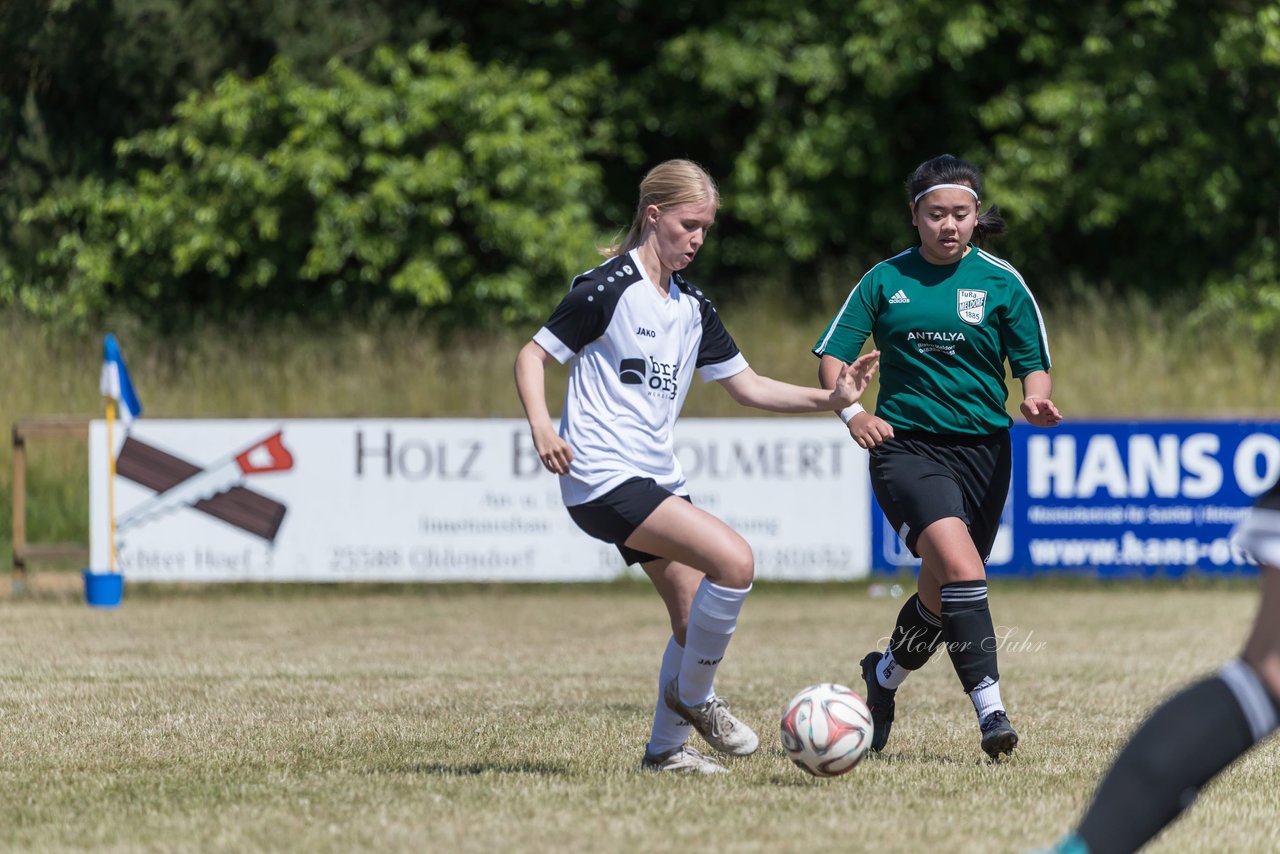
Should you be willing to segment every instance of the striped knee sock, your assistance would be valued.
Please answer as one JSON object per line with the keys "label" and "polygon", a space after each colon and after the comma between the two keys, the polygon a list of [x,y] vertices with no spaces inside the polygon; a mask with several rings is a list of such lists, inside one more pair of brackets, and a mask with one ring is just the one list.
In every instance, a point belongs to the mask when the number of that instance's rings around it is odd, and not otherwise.
{"label": "striped knee sock", "polygon": [[1136,851],[1189,807],[1205,784],[1253,746],[1274,731],[1280,718],[1280,701],[1269,695],[1253,670],[1237,658],[1227,663],[1216,675],[1196,683],[1164,702],[1134,733],[1099,786],[1077,832],[1092,854]]}

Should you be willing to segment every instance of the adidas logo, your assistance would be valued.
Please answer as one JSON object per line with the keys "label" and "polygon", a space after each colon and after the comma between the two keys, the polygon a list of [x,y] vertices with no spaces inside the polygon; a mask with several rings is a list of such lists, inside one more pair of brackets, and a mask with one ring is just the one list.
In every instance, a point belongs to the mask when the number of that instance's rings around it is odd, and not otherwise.
{"label": "adidas logo", "polygon": [[910,303],[910,300],[900,288],[889,300],[889,304],[903,304]]}

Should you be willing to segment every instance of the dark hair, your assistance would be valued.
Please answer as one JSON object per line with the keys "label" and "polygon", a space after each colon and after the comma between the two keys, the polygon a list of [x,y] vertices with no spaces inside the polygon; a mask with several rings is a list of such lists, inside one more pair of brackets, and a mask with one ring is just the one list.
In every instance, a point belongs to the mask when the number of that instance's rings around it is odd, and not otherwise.
{"label": "dark hair", "polygon": [[[919,193],[938,184],[961,184],[972,188],[981,200],[983,193],[983,180],[981,171],[973,164],[949,154],[944,154],[921,163],[906,181],[907,198],[912,207],[916,206],[915,198]],[[1006,232],[1007,227],[998,207],[994,205],[979,214],[974,233],[976,242],[981,244],[984,239],[996,237]]]}

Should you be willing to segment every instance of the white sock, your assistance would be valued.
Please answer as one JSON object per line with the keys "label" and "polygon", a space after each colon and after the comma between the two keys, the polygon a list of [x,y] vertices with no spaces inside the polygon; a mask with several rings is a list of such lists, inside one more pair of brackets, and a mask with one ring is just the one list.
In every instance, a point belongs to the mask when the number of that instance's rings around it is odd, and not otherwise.
{"label": "white sock", "polygon": [[650,738],[646,749],[649,754],[656,755],[681,746],[687,741],[689,730],[689,724],[666,705],[663,695],[665,686],[678,675],[684,650],[672,635],[667,644],[662,659],[658,681],[658,695]]}
{"label": "white sock", "polygon": [[1249,727],[1253,742],[1261,741],[1275,731],[1280,723],[1277,713],[1278,703],[1272,698],[1255,671],[1240,658],[1233,658],[1224,664],[1216,675],[1231,691],[1242,711]]}
{"label": "white sock", "polygon": [[876,667],[876,677],[881,687],[891,690],[896,690],[905,680],[911,671],[904,668],[894,659],[891,649],[887,648],[884,654]]}
{"label": "white sock", "polygon": [[969,694],[980,724],[993,711],[1006,711],[1001,699],[998,681],[993,681],[988,675]]}
{"label": "white sock", "polygon": [[704,703],[712,697],[714,677],[734,631],[744,601],[751,588],[737,589],[719,586],[704,578],[698,589],[691,607],[684,653],[679,673],[679,694],[681,702],[692,706]]}

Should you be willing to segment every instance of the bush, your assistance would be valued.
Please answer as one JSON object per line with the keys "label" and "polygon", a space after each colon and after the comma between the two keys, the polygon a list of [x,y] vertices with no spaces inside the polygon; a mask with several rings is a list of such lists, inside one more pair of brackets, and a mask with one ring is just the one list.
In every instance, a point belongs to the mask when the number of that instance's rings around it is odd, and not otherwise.
{"label": "bush", "polygon": [[131,313],[166,328],[182,328],[198,318],[230,320],[242,315],[330,318],[409,308],[449,324],[516,323],[540,316],[594,249],[593,212],[600,178],[583,154],[590,143],[586,92],[602,85],[598,71],[553,80],[547,72],[521,72],[496,64],[479,67],[460,48],[436,53],[420,46],[402,52],[379,50],[365,73],[334,63],[324,84],[307,83],[283,60],[252,82],[226,75],[208,95],[194,95],[178,105],[171,125],[117,143],[118,176],[92,177],[50,193],[21,215],[25,226],[45,232],[42,249],[25,270],[9,271],[0,293],[41,317],[82,323],[111,310]]}
{"label": "bush", "polygon": [[1238,266],[1241,272],[1210,281],[1201,305],[1192,317],[1193,323],[1199,328],[1242,343],[1255,345],[1274,352],[1280,350],[1280,248],[1274,240],[1261,239],[1243,254]]}

